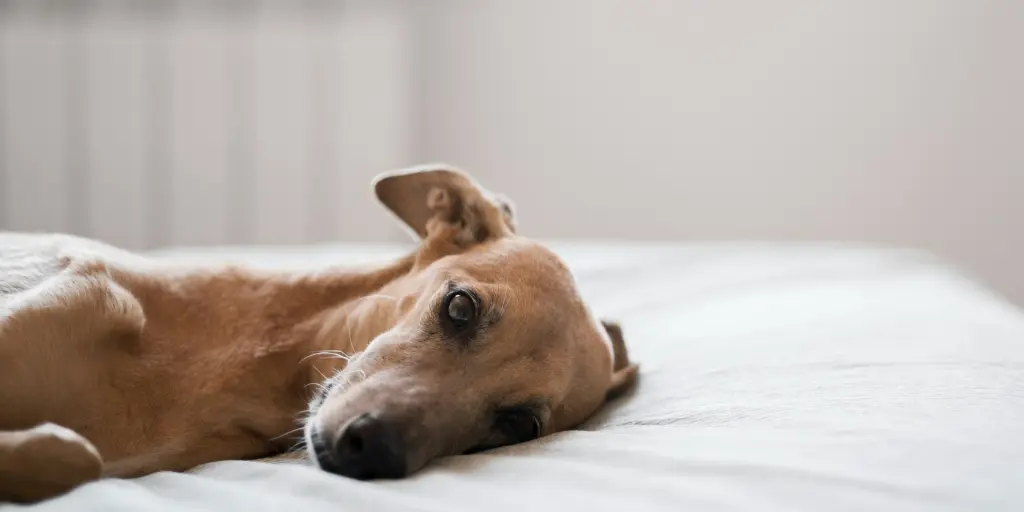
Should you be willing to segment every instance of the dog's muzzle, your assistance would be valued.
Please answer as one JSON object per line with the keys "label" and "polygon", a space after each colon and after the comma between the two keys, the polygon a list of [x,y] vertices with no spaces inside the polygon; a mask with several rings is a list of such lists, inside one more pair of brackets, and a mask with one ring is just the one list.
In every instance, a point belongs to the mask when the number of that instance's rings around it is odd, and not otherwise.
{"label": "dog's muzzle", "polygon": [[331,473],[361,480],[403,478],[407,473],[406,447],[399,430],[395,425],[369,414],[363,414],[350,422],[334,440],[316,427],[311,433],[311,442],[314,454],[321,468]]}

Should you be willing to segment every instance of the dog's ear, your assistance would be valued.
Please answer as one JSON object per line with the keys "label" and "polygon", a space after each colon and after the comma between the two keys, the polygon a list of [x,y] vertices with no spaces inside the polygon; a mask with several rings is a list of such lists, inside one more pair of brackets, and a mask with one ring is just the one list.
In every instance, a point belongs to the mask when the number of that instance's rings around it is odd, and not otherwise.
{"label": "dog's ear", "polygon": [[466,174],[456,168],[441,164],[414,167],[379,175],[374,181],[374,189],[377,199],[394,214],[420,239],[426,238],[431,221],[435,220],[459,226],[463,230],[467,242],[480,242],[515,232],[514,209],[512,203],[503,197],[488,191]]}
{"label": "dog's ear", "polygon": [[638,377],[638,365],[630,363],[627,350],[621,328],[618,323],[602,320],[601,322],[611,341],[614,355],[613,372],[609,388],[606,394],[606,399],[612,399],[620,395],[634,385]]}

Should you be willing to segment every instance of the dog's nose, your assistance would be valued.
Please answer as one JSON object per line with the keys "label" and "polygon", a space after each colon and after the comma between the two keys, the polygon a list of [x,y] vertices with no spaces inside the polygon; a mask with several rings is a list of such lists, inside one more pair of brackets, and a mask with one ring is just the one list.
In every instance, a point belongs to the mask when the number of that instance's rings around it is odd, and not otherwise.
{"label": "dog's nose", "polygon": [[363,480],[389,478],[401,478],[407,474],[406,452],[403,440],[395,426],[370,414],[363,414],[349,424],[324,456],[318,456],[322,468],[332,473],[344,476]]}

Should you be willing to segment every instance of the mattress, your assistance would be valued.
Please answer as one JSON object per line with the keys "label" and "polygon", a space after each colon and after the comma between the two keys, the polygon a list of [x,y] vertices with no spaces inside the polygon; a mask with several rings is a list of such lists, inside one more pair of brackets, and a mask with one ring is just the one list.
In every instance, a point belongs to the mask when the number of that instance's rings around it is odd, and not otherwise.
{"label": "mattress", "polygon": [[[621,320],[632,358],[642,366],[639,386],[576,430],[485,453],[442,459],[405,481],[360,482],[326,474],[301,461],[211,463],[188,473],[160,473],[137,479],[100,481],[33,508],[49,511],[242,510],[362,511],[687,510],[1015,510],[1024,510],[1024,314],[959,271],[924,253],[853,246],[772,244],[666,245],[550,243],[574,269],[583,294],[600,316]],[[408,249],[400,246],[322,246],[301,248],[170,250],[161,255],[200,261],[243,261],[257,266],[297,268],[381,261]]]}

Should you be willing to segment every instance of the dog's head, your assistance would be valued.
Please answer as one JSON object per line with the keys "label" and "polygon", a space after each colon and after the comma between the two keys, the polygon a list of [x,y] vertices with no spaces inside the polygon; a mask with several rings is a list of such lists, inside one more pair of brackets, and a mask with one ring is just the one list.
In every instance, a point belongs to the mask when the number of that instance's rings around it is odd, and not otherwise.
{"label": "dog's head", "polygon": [[490,193],[461,172],[445,167],[425,167],[382,176],[375,183],[376,196],[421,239],[412,272],[381,290],[383,313],[375,308],[375,318],[387,318],[371,335],[372,341],[326,384],[326,391],[313,401],[306,436],[311,456],[327,471],[362,479],[402,477],[422,467],[432,459],[518,443],[574,427],[590,416],[610,397],[627,388],[636,379],[637,367],[629,362],[620,330],[616,324],[596,320],[580,297],[568,268],[554,253],[539,244],[515,234],[513,207],[505,200]]}

